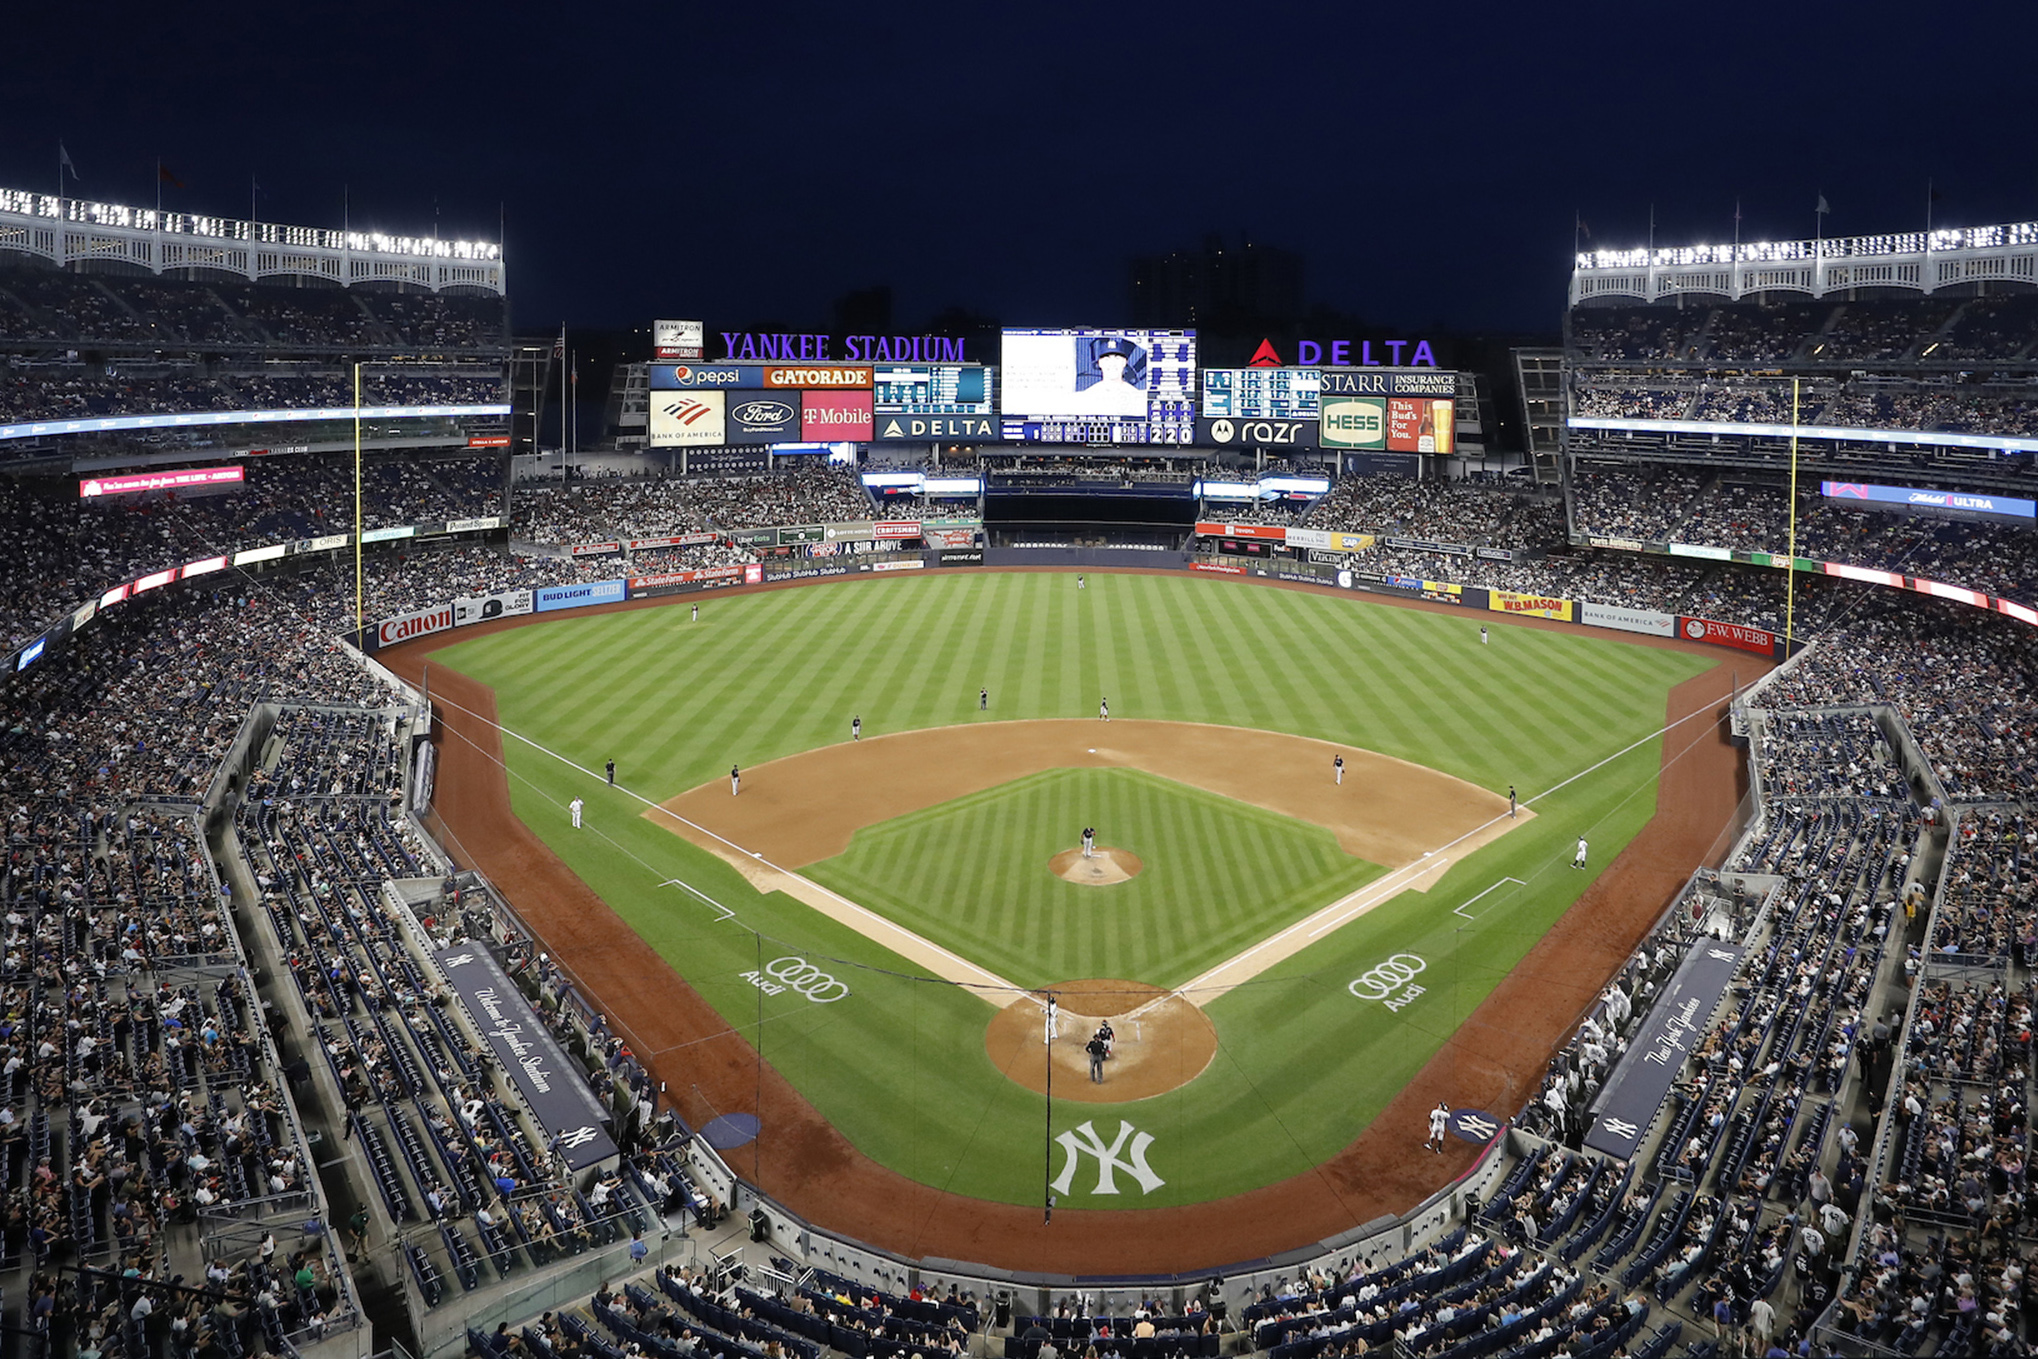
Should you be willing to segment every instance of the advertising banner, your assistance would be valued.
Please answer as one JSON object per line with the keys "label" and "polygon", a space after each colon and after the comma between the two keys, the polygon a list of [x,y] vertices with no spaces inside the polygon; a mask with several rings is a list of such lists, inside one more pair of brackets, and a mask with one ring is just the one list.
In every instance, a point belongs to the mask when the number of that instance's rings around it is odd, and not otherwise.
{"label": "advertising banner", "polygon": [[625,582],[621,578],[605,581],[539,589],[534,595],[534,612],[544,612],[621,601],[625,598]]}
{"label": "advertising banner", "polygon": [[969,547],[975,543],[976,533],[972,529],[941,529],[923,528],[923,536],[930,547],[953,549]]}
{"label": "advertising banner", "polygon": [[875,438],[879,441],[906,440],[998,440],[999,431],[996,419],[988,415],[901,415],[883,414],[875,418]]}
{"label": "advertising banner", "polygon": [[664,587],[713,581],[734,581],[742,579],[744,568],[740,565],[674,571],[627,578],[627,587],[632,597]]}
{"label": "advertising banner", "polygon": [[586,1083],[525,999],[486,950],[470,944],[433,951],[431,959],[485,1041],[500,1070],[516,1085],[550,1142],[573,1170],[579,1170],[616,1156],[618,1149],[603,1125],[604,1113]]}
{"label": "advertising banner", "polygon": [[802,438],[807,441],[830,442],[867,442],[873,439],[873,413],[871,392],[865,391],[813,391],[800,392]]}
{"label": "advertising banner", "polygon": [[802,437],[801,404],[795,395],[745,391],[729,392],[726,405],[728,442],[739,444],[763,444],[796,442]]}
{"label": "advertising banner", "polygon": [[675,536],[633,539],[627,541],[627,547],[632,551],[672,547],[710,545],[718,541],[718,535],[713,533],[692,533]]}
{"label": "advertising banner", "polygon": [[879,540],[906,540],[921,537],[922,527],[918,520],[901,520],[899,521],[879,521],[874,524],[874,537]]}
{"label": "advertising banner", "polygon": [[1466,557],[1474,555],[1474,549],[1468,545],[1395,537],[1387,537],[1382,540],[1385,546],[1392,549],[1420,551]]}
{"label": "advertising banner", "polygon": [[1195,442],[1200,445],[1266,447],[1315,447],[1318,442],[1318,422],[1314,420],[1284,419],[1245,419],[1230,417],[1198,418],[1195,427]]}
{"label": "advertising banner", "polygon": [[403,641],[449,629],[454,626],[453,607],[449,604],[398,615],[381,621],[376,626],[376,647],[393,645]]}
{"label": "advertising banner", "polygon": [[1385,402],[1379,399],[1333,398],[1327,396],[1323,399],[1320,426],[1320,443],[1325,448],[1382,449],[1386,448],[1386,421]]}
{"label": "advertising banner", "polygon": [[1636,1039],[1615,1068],[1591,1106],[1592,1122],[1583,1139],[1585,1145],[1621,1161],[1631,1159],[1693,1051],[1704,1038],[1712,1017],[1741,960],[1742,946],[1708,940],[1695,944],[1652,1006]]}
{"label": "advertising banner", "polygon": [[696,361],[704,357],[704,322],[699,320],[655,320],[653,328],[653,356],[660,360]]}
{"label": "advertising banner", "polygon": [[789,545],[822,542],[826,537],[825,529],[821,524],[781,527],[777,532],[777,542]]}
{"label": "advertising banner", "polygon": [[1287,530],[1280,526],[1252,525],[1236,525],[1210,521],[1199,521],[1195,526],[1195,532],[1202,536],[1264,539],[1277,542],[1285,540]]}
{"label": "advertising banner", "polygon": [[924,569],[927,563],[919,556],[896,556],[877,559],[871,562],[869,569],[874,572],[904,571]]}
{"label": "advertising banner", "polygon": [[486,516],[483,517],[447,521],[446,528],[447,533],[457,533],[490,530],[504,526],[502,516]]}
{"label": "advertising banner", "polygon": [[823,525],[824,538],[829,542],[842,541],[868,541],[874,538],[873,524],[869,521],[842,522]]}
{"label": "advertising banner", "polygon": [[246,470],[240,466],[225,466],[88,478],[79,483],[80,498],[164,491],[176,491],[242,483]]}
{"label": "advertising banner", "polygon": [[622,551],[621,543],[617,541],[571,545],[569,551],[573,557],[589,557],[616,554]]}
{"label": "advertising banner", "polygon": [[675,391],[652,396],[648,432],[650,446],[655,447],[718,446],[726,443],[726,391]]}
{"label": "advertising banner", "polygon": [[1675,617],[1666,614],[1617,606],[1612,606],[1580,601],[1577,611],[1577,621],[1593,626],[1657,636],[1672,636],[1675,630]]}
{"label": "advertising banner", "polygon": [[763,368],[757,365],[721,364],[653,364],[649,370],[650,386],[653,391],[705,389],[757,389],[763,386]]}
{"label": "advertising banner", "polygon": [[1295,528],[1286,530],[1286,543],[1291,546],[1342,552],[1354,552],[1368,550],[1378,541],[1375,535],[1345,532]]}
{"label": "advertising banner", "polygon": [[306,540],[298,550],[306,552],[330,551],[345,547],[351,542],[351,534],[340,533],[326,535]]}
{"label": "advertising banner", "polygon": [[1690,640],[1735,648],[1763,655],[1774,655],[1776,637],[1766,630],[1691,616],[1678,616],[1678,633]]}
{"label": "advertising banner", "polygon": [[1561,621],[1574,621],[1574,601],[1537,595],[1526,595],[1508,591],[1494,590],[1488,593],[1488,609],[1494,612],[1539,617]]}
{"label": "advertising banner", "polygon": [[1248,570],[1245,566],[1236,564],[1210,561],[1194,561],[1190,563],[1190,570],[1236,575],[1246,575]]}
{"label": "advertising banner", "polygon": [[1510,549],[1480,547],[1475,550],[1474,555],[1481,560],[1511,562],[1515,560],[1515,552]]}
{"label": "advertising banner", "polygon": [[533,596],[530,590],[519,590],[476,597],[461,597],[453,600],[454,626],[465,626],[499,617],[526,615],[533,612]]}
{"label": "advertising banner", "polygon": [[1590,546],[1637,552],[1645,550],[1642,541],[1627,538],[1593,535],[1585,535]]}
{"label": "advertising banner", "polygon": [[984,554],[981,548],[944,548],[938,552],[938,564],[944,567],[955,566],[980,566],[984,564]]}
{"label": "advertising banner", "polygon": [[[874,368],[863,365],[813,365],[809,366],[765,366],[762,370],[762,388],[769,390],[868,390],[873,387]],[[870,409],[870,401],[866,397],[865,408],[867,414]]]}
{"label": "advertising banner", "polygon": [[741,546],[766,547],[777,545],[778,531],[771,528],[736,530],[729,535],[730,543]]}

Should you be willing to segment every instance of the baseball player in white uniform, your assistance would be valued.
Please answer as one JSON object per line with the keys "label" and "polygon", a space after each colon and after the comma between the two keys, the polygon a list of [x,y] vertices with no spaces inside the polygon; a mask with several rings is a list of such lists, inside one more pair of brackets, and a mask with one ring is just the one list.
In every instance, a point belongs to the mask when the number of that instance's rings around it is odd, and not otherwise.
{"label": "baseball player in white uniform", "polygon": [[582,817],[584,804],[582,798],[576,797],[569,802],[569,808],[572,826],[577,829],[582,827]]}
{"label": "baseball player in white uniform", "polygon": [[740,766],[732,764],[731,775],[731,781],[732,797],[740,794]]}
{"label": "baseball player in white uniform", "polygon": [[1442,1102],[1429,1113],[1429,1137],[1425,1145],[1431,1152],[1440,1152],[1448,1129],[1449,1109],[1447,1102]]}
{"label": "baseball player in white uniform", "polygon": [[1085,827],[1081,835],[1082,855],[1086,859],[1094,856],[1095,840],[1095,833],[1093,828]]}
{"label": "baseball player in white uniform", "polygon": [[1571,866],[1575,869],[1585,869],[1588,852],[1588,843],[1586,838],[1582,836],[1577,841],[1573,864]]}
{"label": "baseball player in white uniform", "polygon": [[1340,752],[1334,759],[1335,784],[1341,787],[1345,764],[1344,758]]}
{"label": "baseball player in white uniform", "polygon": [[861,723],[860,714],[852,717],[852,737],[854,741],[860,741],[861,731]]}
{"label": "baseball player in white uniform", "polygon": [[1483,646],[1489,644],[1489,636],[1487,627],[1482,625],[1480,629],[1480,640]]}
{"label": "baseball player in white uniform", "polygon": [[1107,698],[1100,698],[1100,719],[1107,722],[1110,720]]}
{"label": "baseball player in white uniform", "polygon": [[1050,993],[1046,1003],[1044,1033],[1044,1044],[1050,1045],[1058,1038],[1058,1005],[1055,997]]}

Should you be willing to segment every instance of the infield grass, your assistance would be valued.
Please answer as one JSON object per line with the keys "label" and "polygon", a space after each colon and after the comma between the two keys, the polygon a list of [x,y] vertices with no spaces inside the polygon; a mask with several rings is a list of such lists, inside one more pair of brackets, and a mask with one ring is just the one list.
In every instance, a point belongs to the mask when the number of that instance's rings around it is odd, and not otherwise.
{"label": "infield grass", "polygon": [[[1177,987],[1248,946],[1379,875],[1382,869],[1344,853],[1329,830],[1138,771],[1082,768],[1052,771],[858,831],[846,853],[806,868],[805,875],[1028,988],[1085,976],[1129,979]],[[1052,856],[1079,844],[1078,808],[1083,821],[1106,829],[1099,844],[1129,849],[1145,866],[1131,881],[1100,887],[1065,882],[1048,869]]]}
{"label": "infield grass", "polygon": [[[1059,1129],[1090,1119],[1108,1136],[1122,1116],[1156,1137],[1151,1160],[1167,1184],[1149,1195],[1100,1198],[1078,1183],[1071,1206],[1161,1206],[1229,1195],[1308,1170],[1349,1143],[1591,881],[1566,867],[1575,837],[1589,835],[1595,868],[1611,861],[1653,813],[1667,690],[1714,661],[1603,635],[1510,627],[1494,614],[1442,615],[1336,596],[1171,575],[1092,574],[1080,593],[1070,573],[959,572],[702,598],[699,624],[684,606],[557,619],[445,646],[432,657],[494,687],[505,738],[512,807],[557,853],[867,1155],[925,1184],[990,1199],[1037,1204],[1044,1173],[1040,1099],[993,1069],[982,1038],[991,1011],[975,992],[919,976],[907,962],[783,894],[760,895],[726,864],[640,816],[645,806],[747,765],[846,740],[852,712],[871,734],[975,721],[978,686],[991,689],[991,719],[1093,718],[1101,695],[1117,717],[1168,719],[1288,732],[1393,755],[1533,802],[1539,817],[1452,866],[1427,893],[1403,893],[1210,1004],[1220,1050],[1204,1074],[1180,1090],[1131,1105],[1055,1106]],[[998,950],[1019,979],[1104,975],[1109,958],[1182,976],[1213,927],[1256,939],[1341,890],[1327,877],[1318,902],[1270,899],[1262,916],[1213,925],[1195,910],[1157,907],[1145,941],[1097,939],[1094,910],[1046,912],[1020,936],[997,941],[961,917],[924,925],[988,966]],[[968,800],[876,828],[820,871],[865,905],[903,912],[940,900],[971,909],[979,887],[940,887],[918,906],[872,901],[908,881],[962,884],[952,844],[919,828],[973,812]],[[740,974],[794,953],[841,975],[854,994],[836,1005],[762,994]],[[1351,995],[1350,980],[1398,951],[1425,959],[1425,994],[1396,1013]],[[1044,844],[1014,842],[999,890],[1025,897],[1087,814],[1041,812]],[[1251,844],[1221,841],[1215,854],[1238,876],[1268,871]],[[667,881],[677,877],[736,913],[733,921]],[[587,830],[570,830],[564,804],[586,798]],[[620,788],[602,783],[605,759],[617,759]],[[1604,767],[1554,793],[1544,791],[1605,760]],[[1121,887],[1067,890],[1107,898]],[[1478,897],[1471,921],[1452,909]]]}

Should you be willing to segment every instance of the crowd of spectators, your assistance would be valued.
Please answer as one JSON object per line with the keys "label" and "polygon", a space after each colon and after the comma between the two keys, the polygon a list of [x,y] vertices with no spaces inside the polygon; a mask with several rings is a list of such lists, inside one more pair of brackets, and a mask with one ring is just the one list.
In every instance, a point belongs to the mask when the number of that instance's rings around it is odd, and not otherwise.
{"label": "crowd of spectators", "polygon": [[742,476],[645,479],[615,478],[560,485],[520,485],[511,536],[522,541],[563,545],[744,528],[919,517],[924,508],[914,503],[877,505],[853,469],[827,466],[811,460],[793,470]]}
{"label": "crowd of spectators", "polygon": [[[289,371],[274,368],[201,372],[195,364],[115,364],[99,369],[68,362],[56,365],[17,359],[0,368],[0,421],[19,422],[86,419],[118,415],[154,415],[199,412],[353,407],[355,398],[352,372],[310,367]],[[502,370],[415,371],[371,368],[363,373],[361,403],[368,406],[401,406],[503,404],[508,399]]]}
{"label": "crowd of spectators", "polygon": [[1530,548],[1565,542],[1564,506],[1560,498],[1531,491],[1495,487],[1485,483],[1385,476],[1341,478],[1327,495],[1316,501],[1306,523],[1312,528],[1356,531],[1462,544]]}
{"label": "crowd of spectators", "polygon": [[0,267],[0,345],[56,342],[101,348],[232,350],[344,348],[365,354],[379,351],[437,353],[480,350],[499,353],[507,349],[506,309],[502,298],[368,289],[304,288],[219,281],[187,281],[168,277],[83,274],[37,266]]}

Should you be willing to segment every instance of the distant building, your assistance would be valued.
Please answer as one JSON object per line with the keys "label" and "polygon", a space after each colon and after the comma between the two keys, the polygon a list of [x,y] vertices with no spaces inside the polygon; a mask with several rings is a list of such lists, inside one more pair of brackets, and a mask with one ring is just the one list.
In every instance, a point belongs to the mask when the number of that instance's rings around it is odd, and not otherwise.
{"label": "distant building", "polygon": [[1189,327],[1224,333],[1262,332],[1291,325],[1303,310],[1303,258],[1296,252],[1243,239],[1233,247],[1213,232],[1198,250],[1180,250],[1165,255],[1134,257],[1129,266],[1129,317],[1134,326]]}

